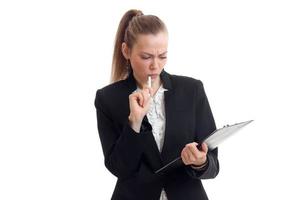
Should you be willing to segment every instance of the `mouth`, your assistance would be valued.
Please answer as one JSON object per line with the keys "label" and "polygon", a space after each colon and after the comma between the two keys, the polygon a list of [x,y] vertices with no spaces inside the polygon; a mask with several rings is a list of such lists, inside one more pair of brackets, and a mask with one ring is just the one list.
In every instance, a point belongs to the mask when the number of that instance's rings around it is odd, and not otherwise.
{"label": "mouth", "polygon": [[160,75],[156,74],[149,74],[148,76],[152,77],[151,78],[151,79],[155,79]]}

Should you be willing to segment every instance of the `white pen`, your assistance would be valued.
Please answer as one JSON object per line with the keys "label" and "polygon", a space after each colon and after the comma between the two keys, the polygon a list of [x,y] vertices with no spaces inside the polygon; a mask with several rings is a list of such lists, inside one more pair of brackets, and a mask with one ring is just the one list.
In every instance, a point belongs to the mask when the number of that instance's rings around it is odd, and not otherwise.
{"label": "white pen", "polygon": [[[151,76],[148,76],[148,80],[147,84],[150,89],[152,87],[152,83]],[[151,93],[149,93],[149,96],[151,96]]]}
{"label": "white pen", "polygon": [[151,81],[151,76],[148,76],[148,82],[147,83],[149,88],[153,87],[152,86]]}

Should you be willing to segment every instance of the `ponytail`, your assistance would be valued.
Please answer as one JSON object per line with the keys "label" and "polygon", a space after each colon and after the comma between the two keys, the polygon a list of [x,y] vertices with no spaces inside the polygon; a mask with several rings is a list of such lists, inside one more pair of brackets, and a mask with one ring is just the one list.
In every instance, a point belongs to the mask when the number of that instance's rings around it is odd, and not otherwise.
{"label": "ponytail", "polygon": [[112,65],[111,78],[111,82],[115,82],[122,79],[126,78],[128,74],[128,69],[127,69],[129,64],[127,60],[125,58],[122,53],[122,43],[124,42],[125,32],[130,22],[134,16],[143,15],[142,11],[132,9],[132,10],[127,11],[123,16],[119,24],[119,26],[116,34],[115,41],[113,56]]}
{"label": "ponytail", "polygon": [[119,24],[115,39],[112,64],[111,77],[111,82],[115,82],[126,78],[131,70],[130,61],[125,59],[122,53],[122,43],[125,42],[129,48],[132,48],[137,39],[138,34],[155,34],[161,31],[167,31],[165,24],[157,17],[153,15],[144,15],[142,11],[133,9],[126,12],[123,16]]}

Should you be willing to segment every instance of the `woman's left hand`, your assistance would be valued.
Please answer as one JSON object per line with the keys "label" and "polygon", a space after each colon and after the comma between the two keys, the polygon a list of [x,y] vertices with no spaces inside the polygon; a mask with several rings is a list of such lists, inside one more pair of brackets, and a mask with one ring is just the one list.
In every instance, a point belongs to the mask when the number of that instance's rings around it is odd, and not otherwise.
{"label": "woman's left hand", "polygon": [[204,143],[202,143],[200,150],[197,147],[198,143],[194,142],[192,143],[186,144],[181,153],[181,157],[185,165],[194,165],[199,166],[203,165],[206,161],[207,157],[207,153],[208,149],[207,145]]}

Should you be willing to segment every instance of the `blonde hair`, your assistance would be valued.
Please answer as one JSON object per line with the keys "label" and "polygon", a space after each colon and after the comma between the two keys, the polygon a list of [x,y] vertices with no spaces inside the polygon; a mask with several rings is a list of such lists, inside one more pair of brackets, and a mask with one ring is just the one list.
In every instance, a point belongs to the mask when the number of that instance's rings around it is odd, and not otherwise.
{"label": "blonde hair", "polygon": [[157,16],[151,15],[144,15],[142,11],[133,9],[126,12],[123,16],[119,24],[115,39],[114,49],[112,63],[111,78],[111,82],[115,82],[126,78],[131,70],[130,61],[125,58],[122,53],[122,44],[124,41],[127,45],[131,49],[136,42],[138,34],[156,34],[162,31],[167,31],[166,27],[162,20],[160,20]]}

